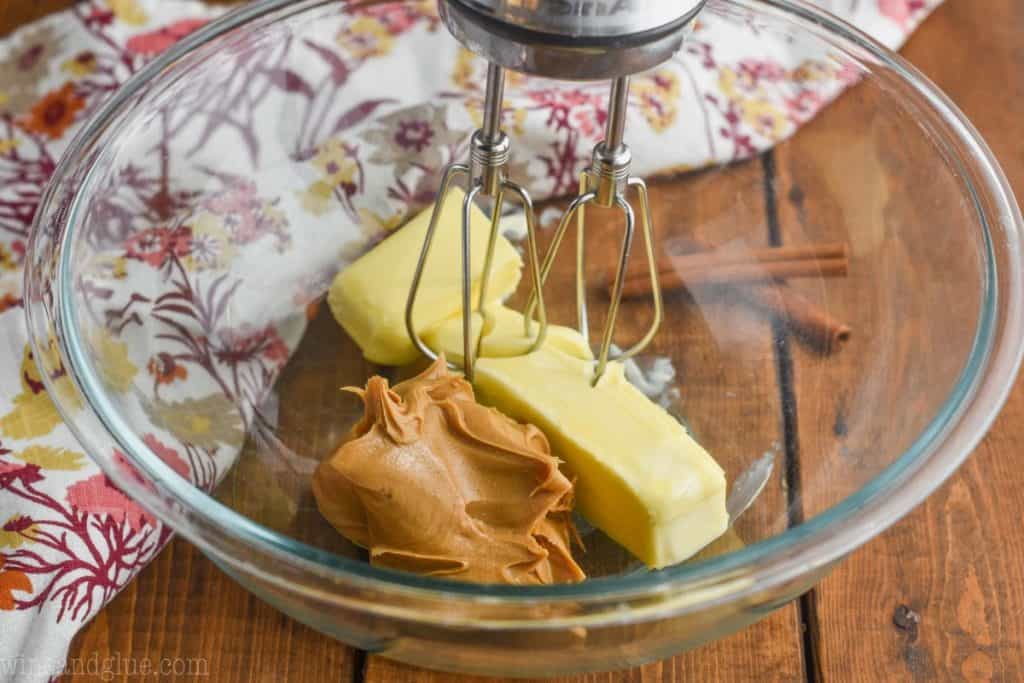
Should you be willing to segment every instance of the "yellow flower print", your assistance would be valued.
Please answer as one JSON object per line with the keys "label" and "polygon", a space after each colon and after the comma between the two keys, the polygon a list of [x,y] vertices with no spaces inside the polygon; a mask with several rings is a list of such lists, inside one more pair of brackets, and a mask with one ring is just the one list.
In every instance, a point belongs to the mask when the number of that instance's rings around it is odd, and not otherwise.
{"label": "yellow flower print", "polygon": [[110,253],[101,253],[93,256],[87,266],[87,272],[90,277],[98,279],[124,279],[127,275],[127,259],[123,256],[117,256]]}
{"label": "yellow flower print", "polygon": [[187,270],[192,271],[201,271],[225,267],[234,258],[236,251],[230,240],[223,217],[209,212],[203,212],[196,217],[191,225],[192,233],[191,250],[184,263]]}
{"label": "yellow flower print", "polygon": [[796,83],[808,83],[826,81],[834,78],[836,70],[825,63],[818,61],[808,60],[803,62],[792,70],[789,75],[790,80]]}
{"label": "yellow flower print", "polygon": [[[44,386],[30,348],[27,344],[24,349],[20,377],[22,391],[13,398],[13,409],[0,418],[0,431],[4,436],[14,439],[26,439],[39,437],[49,433],[63,422]],[[80,401],[71,381],[65,374],[56,378],[54,382],[55,388],[67,405],[74,409],[80,408]],[[42,365],[50,371],[61,368],[55,342],[51,341],[50,348],[46,350]]]}
{"label": "yellow flower print", "polygon": [[144,409],[154,424],[170,432],[175,438],[202,448],[215,449],[222,443],[230,447],[241,447],[245,437],[240,413],[236,406],[220,392],[201,399],[186,399],[180,402],[168,403],[158,398],[154,403],[143,403]]}
{"label": "yellow flower print", "polygon": [[681,90],[679,78],[675,72],[668,70],[661,70],[650,76],[651,82],[668,98],[678,98],[681,94]]}
{"label": "yellow flower print", "polygon": [[454,85],[467,90],[474,89],[479,87],[475,80],[478,78],[478,72],[475,55],[467,49],[460,47],[457,54],[451,78]]}
{"label": "yellow flower print", "polygon": [[523,108],[516,108],[512,110],[512,129],[516,134],[521,135],[524,133],[524,126],[527,116],[527,111]]}
{"label": "yellow flower print", "polygon": [[340,186],[354,186],[359,170],[357,162],[338,139],[329,139],[320,146],[311,162],[314,168],[320,172],[321,177],[310,185],[307,189],[299,194],[299,200],[304,209],[315,216],[322,216],[333,207],[335,190]]}
{"label": "yellow flower print", "polygon": [[659,70],[637,80],[633,87],[634,98],[638,102],[640,109],[648,123],[654,131],[659,133],[664,131],[675,123],[678,112],[678,102],[680,95],[680,85],[678,77],[669,70]]}
{"label": "yellow flower print", "polygon": [[741,79],[735,71],[729,68],[722,68],[719,74],[719,88],[735,106],[742,121],[760,135],[774,141],[780,140],[786,136],[791,125],[785,111],[774,103],[760,88],[750,91],[740,87]]}
{"label": "yellow flower print", "polygon": [[339,46],[346,50],[350,55],[358,59],[362,59],[389,54],[393,44],[393,38],[381,21],[373,17],[365,16],[358,18],[347,24],[338,35],[336,40]]}
{"label": "yellow flower print", "polygon": [[322,144],[312,162],[313,166],[323,174],[323,180],[332,187],[344,183],[351,183],[354,179],[358,170],[358,166],[356,162],[347,152],[340,140],[333,138]]}
{"label": "yellow flower print", "polygon": [[[505,107],[502,113],[502,125],[506,131],[516,135],[522,135],[524,132],[524,125],[527,115],[527,111],[522,108],[516,108],[512,109]],[[483,124],[483,97],[467,97],[464,102],[466,110],[476,128],[480,128]]]}
{"label": "yellow flower print", "polygon": [[[468,114],[476,127],[483,126],[483,90],[486,79],[486,62],[465,48],[459,47],[451,77],[452,82],[456,87],[469,93],[463,102]],[[503,113],[504,125],[509,126],[515,134],[522,134],[527,112],[521,108],[506,108]],[[525,82],[525,75],[512,71],[506,71],[506,90],[510,92]],[[511,121],[508,120],[511,112]]]}
{"label": "yellow flower print", "polygon": [[19,269],[19,265],[10,250],[4,245],[0,243],[0,270],[10,271]]}
{"label": "yellow flower print", "polygon": [[142,26],[149,22],[149,17],[136,0],[107,0],[107,4],[109,8],[120,21],[132,26]]}
{"label": "yellow flower print", "polygon": [[718,89],[730,99],[738,95],[738,85],[739,77],[735,70],[725,67],[719,70]]}
{"label": "yellow flower print", "polygon": [[[487,61],[461,46],[457,54],[451,77],[452,82],[455,86],[464,90],[474,90],[483,91],[486,82],[487,70]],[[526,83],[527,79],[524,74],[509,70],[505,74],[505,80],[506,90],[511,91],[516,89]]]}
{"label": "yellow flower print", "polygon": [[17,458],[27,463],[36,465],[42,469],[51,470],[76,471],[82,468],[86,461],[84,454],[69,450],[41,445],[35,445],[25,449],[20,453],[14,454]]}
{"label": "yellow flower print", "polygon": [[98,361],[97,365],[102,380],[107,388],[118,393],[125,393],[131,388],[133,380],[140,369],[129,359],[127,343],[115,339],[106,328],[97,328],[88,336],[92,352]]}
{"label": "yellow flower print", "polygon": [[[18,140],[11,138],[7,138],[3,139],[0,139],[0,154],[6,154],[15,149],[19,145]],[[0,107],[3,103],[3,93],[0,93]]]}
{"label": "yellow flower print", "polygon": [[70,75],[79,77],[86,76],[95,72],[97,65],[96,57],[94,53],[87,51],[79,54],[64,61],[61,65],[61,70]]}
{"label": "yellow flower print", "polygon": [[288,217],[286,213],[282,210],[273,202],[265,202],[260,209],[260,215],[267,221],[274,224],[287,225]]}
{"label": "yellow flower print", "polygon": [[387,217],[365,208],[357,210],[363,227],[364,225],[364,232],[375,233],[389,233],[401,225],[404,219],[404,215],[400,212],[391,215]]}
{"label": "yellow flower print", "polygon": [[299,194],[299,199],[302,206],[306,211],[315,216],[322,216],[328,212],[332,207],[333,193],[334,187],[323,181],[317,181],[304,191]]}
{"label": "yellow flower print", "polygon": [[34,523],[29,518],[16,514],[0,525],[0,548],[17,548],[32,540],[34,536],[36,528]]}
{"label": "yellow flower print", "polygon": [[738,103],[742,120],[759,134],[769,139],[777,141],[785,137],[790,125],[786,112],[768,100],[758,99],[750,99]]}

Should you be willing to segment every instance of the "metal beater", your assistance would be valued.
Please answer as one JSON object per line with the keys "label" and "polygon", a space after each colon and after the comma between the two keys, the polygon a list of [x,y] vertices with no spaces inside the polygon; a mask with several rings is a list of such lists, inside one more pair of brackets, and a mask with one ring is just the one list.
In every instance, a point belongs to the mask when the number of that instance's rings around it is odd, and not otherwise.
{"label": "metal beater", "polygon": [[[596,358],[594,382],[598,381],[609,363],[617,314],[637,221],[627,195],[632,188],[637,194],[641,227],[651,279],[654,314],[652,324],[640,340],[615,357],[622,360],[640,352],[654,338],[664,314],[655,258],[648,192],[643,180],[630,174],[632,155],[624,140],[630,76],[664,62],[680,48],[685,33],[707,0],[439,0],[440,15],[453,35],[469,49],[489,60],[483,126],[471,136],[469,164],[450,164],[445,171],[407,301],[406,326],[413,343],[427,358],[437,358],[417,334],[413,321],[414,306],[442,206],[455,180],[464,175],[467,187],[462,214],[462,250],[463,372],[471,382],[484,325],[475,340],[471,331],[474,312],[486,317],[487,284],[505,196],[512,193],[522,203],[527,222],[527,257],[532,290],[525,312],[526,335],[531,337],[534,320],[540,325],[531,350],[543,343],[548,325],[542,289],[573,217],[577,217],[576,280],[577,325],[581,334],[589,339],[586,293],[584,209],[589,205],[622,210],[626,221],[608,313]],[[562,80],[612,80],[605,139],[594,147],[590,167],[581,174],[580,191],[561,219],[543,263],[537,259],[536,220],[529,192],[507,177],[510,141],[500,127],[506,69]],[[492,197],[491,228],[477,304],[473,307],[469,217],[477,196]]]}

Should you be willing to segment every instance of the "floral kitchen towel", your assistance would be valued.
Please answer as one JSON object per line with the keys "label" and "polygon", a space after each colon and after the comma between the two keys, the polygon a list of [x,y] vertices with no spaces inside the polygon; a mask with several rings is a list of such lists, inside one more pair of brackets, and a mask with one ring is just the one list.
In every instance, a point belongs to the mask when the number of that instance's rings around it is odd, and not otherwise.
{"label": "floral kitchen towel", "polygon": [[[430,199],[443,165],[464,156],[469,135],[481,116],[484,65],[447,36],[430,0],[342,11],[330,7],[301,41],[261,41],[256,33],[226,38],[222,53],[237,56],[221,79],[190,81],[145,133],[154,143],[129,158],[107,158],[109,173],[91,194],[96,218],[85,255],[84,286],[92,287],[85,333],[108,390],[125,396],[125,408],[150,426],[143,441],[170,469],[209,491],[230,465],[253,418],[304,332],[307,317],[340,265],[373,244]],[[68,141],[103,101],[145,63],[225,10],[185,0],[87,0],[0,40],[0,332],[6,346],[0,360],[0,680],[45,680],[62,670],[72,635],[124,586],[167,541],[170,531],[112,485],[61,423],[27,345],[21,279],[27,241],[41,193]],[[686,48],[667,64],[634,79],[627,133],[641,175],[746,158],[784,139],[859,76],[856,70],[819,49],[772,34],[736,13],[710,11],[703,16]],[[603,85],[555,83],[511,74],[504,123],[514,140],[516,178],[540,198],[570,192],[604,126],[607,89]],[[818,4],[856,24],[890,46],[898,46],[941,0],[818,0]],[[51,387],[73,403],[74,391],[55,358],[45,359]],[[292,293],[277,310],[257,294],[267,288]],[[252,262],[274,264],[252,279]],[[115,462],[131,474],[126,456],[115,453]]]}

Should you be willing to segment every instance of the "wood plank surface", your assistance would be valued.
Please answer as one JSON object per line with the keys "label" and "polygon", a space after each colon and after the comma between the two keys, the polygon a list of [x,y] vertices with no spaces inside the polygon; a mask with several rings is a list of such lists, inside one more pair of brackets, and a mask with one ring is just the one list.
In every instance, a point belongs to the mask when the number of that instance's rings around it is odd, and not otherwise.
{"label": "wood plank surface", "polygon": [[0,37],[5,36],[19,27],[50,14],[72,6],[76,0],[44,0],[37,2],[28,2],[21,0],[1,0],[0,5]]}
{"label": "wood plank surface", "polygon": [[[1024,443],[1024,389],[1018,388],[989,438],[955,478],[912,515],[849,559],[801,605],[810,629],[812,652],[802,653],[798,608],[792,604],[754,627],[692,653],[628,672],[578,677],[578,681],[691,681],[804,680],[853,681],[926,680],[1011,681],[1024,679],[1021,638],[1024,631],[1024,534],[1018,521],[1024,509],[1024,475],[1015,463]],[[473,679],[430,673],[371,657],[365,664],[345,648],[281,615],[240,588],[184,541],[177,540],[80,634],[72,648],[72,657],[197,658],[207,660],[212,680],[273,681],[373,680],[378,681],[468,681]],[[1024,6],[1016,0],[949,0],[912,40],[904,53],[949,92],[989,139],[1020,195],[1024,190],[1024,126],[1018,113],[1024,90],[1024,58],[1019,37],[1024,28]],[[791,237],[799,219],[789,197],[795,177],[808,197],[806,173],[800,177],[786,159],[809,158],[784,147],[776,155],[781,228]],[[29,20],[71,4],[69,0],[0,0],[0,36]],[[818,418],[835,420],[835,404],[811,403],[798,400],[801,444],[820,437],[805,430]],[[753,510],[744,533],[779,525],[777,480],[763,506]],[[798,383],[812,361],[796,349],[793,367]],[[811,513],[830,501],[807,498],[800,501]],[[777,399],[765,392],[761,397],[778,410]],[[760,413],[751,419],[762,425],[772,418]],[[805,220],[816,209],[804,199]],[[757,374],[767,370],[744,366],[740,371]],[[804,672],[805,654],[814,663]],[[96,680],[86,674],[70,680]],[[803,131],[792,144],[802,145]],[[800,453],[816,452],[808,444]],[[717,410],[731,410],[725,401]]]}
{"label": "wood plank surface", "polygon": [[354,651],[287,617],[243,589],[186,541],[175,539],[158,558],[79,634],[71,648],[67,681],[97,681],[98,667],[106,666],[113,676],[103,680],[132,681],[131,667],[152,666],[155,671],[164,665],[192,667],[193,672],[206,671],[208,680],[220,682],[283,681],[351,681],[356,658]]}
{"label": "wood plank surface", "polygon": [[[877,226],[879,246],[855,243],[848,288],[829,288],[828,307],[853,325],[854,339],[840,357],[822,360],[795,348],[793,358],[802,505],[806,515],[818,513],[852,492],[878,469],[863,465],[890,455],[877,451],[877,442],[905,441],[921,430],[921,417],[932,413],[962,365],[969,338],[937,322],[961,319],[968,328],[977,317],[977,266],[961,256],[976,249],[964,228],[965,209],[947,201],[956,179],[949,172],[912,162],[926,159],[903,124],[868,115],[878,93],[861,86],[846,96],[775,152],[781,232],[785,243],[842,238],[846,230]],[[1024,679],[1024,566],[1024,540],[1019,521],[1024,504],[1024,476],[1016,462],[1023,434],[1024,390],[1019,386],[992,433],[962,470],[912,515],[848,559],[803,602],[813,644],[812,677],[828,681],[1012,681]],[[1020,32],[1024,26],[1024,6],[1012,0],[983,3],[949,0],[909,43],[904,53],[955,100],[989,140],[1019,194],[1024,190],[1024,124],[1018,112],[1024,89]],[[849,417],[873,400],[881,407],[915,392],[913,382],[923,381],[920,359],[927,359],[932,396],[924,396],[901,423],[886,425],[884,432],[859,430]],[[884,337],[892,365],[889,376],[868,387],[871,342]],[[928,291],[913,304],[888,301],[882,290]],[[811,286],[809,296],[823,297],[822,287]],[[836,131],[848,133],[840,144]]]}

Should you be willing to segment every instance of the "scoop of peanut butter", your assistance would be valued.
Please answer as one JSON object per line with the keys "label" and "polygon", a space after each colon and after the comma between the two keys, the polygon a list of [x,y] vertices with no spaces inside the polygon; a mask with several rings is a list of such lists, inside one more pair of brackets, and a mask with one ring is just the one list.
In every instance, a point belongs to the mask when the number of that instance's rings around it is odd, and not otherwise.
{"label": "scoop of peanut butter", "polygon": [[524,425],[476,402],[470,384],[450,372],[442,358],[420,375],[390,388],[386,379],[375,375],[364,389],[348,389],[362,396],[366,413],[347,440],[332,457],[320,465],[313,478],[313,491],[322,515],[347,539],[368,549],[373,565],[466,581],[523,585],[579,581],[586,577],[571,556],[573,485],[560,471],[544,434],[532,425]]}

